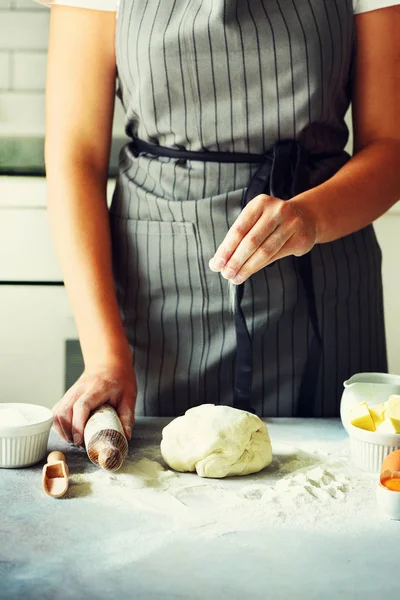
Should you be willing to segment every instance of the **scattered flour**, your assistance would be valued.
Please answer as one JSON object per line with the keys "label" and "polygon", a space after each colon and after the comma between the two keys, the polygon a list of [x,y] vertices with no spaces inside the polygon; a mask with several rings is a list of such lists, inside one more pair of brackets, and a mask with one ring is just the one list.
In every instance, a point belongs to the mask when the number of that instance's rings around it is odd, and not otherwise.
{"label": "scattered flour", "polygon": [[[189,531],[203,537],[212,538],[242,531],[258,531],[269,526],[302,529],[322,528],[331,530],[361,526],[370,516],[375,500],[375,477],[359,473],[348,466],[347,450],[340,455],[340,449],[336,448],[331,452],[309,448],[306,453],[303,449],[282,446],[274,450],[274,459],[269,467],[256,475],[247,477],[212,480],[199,478],[196,474],[174,472],[165,468],[161,463],[159,448],[154,446],[141,451],[136,461],[126,461],[120,471],[111,473],[97,469],[80,474],[71,474],[69,498],[87,496],[89,501],[126,512],[128,518],[132,511],[139,512],[144,522],[156,528],[156,535],[145,536],[149,552],[162,542],[163,535],[169,537],[173,534],[183,535]],[[146,541],[140,537],[137,552],[146,553]]]}

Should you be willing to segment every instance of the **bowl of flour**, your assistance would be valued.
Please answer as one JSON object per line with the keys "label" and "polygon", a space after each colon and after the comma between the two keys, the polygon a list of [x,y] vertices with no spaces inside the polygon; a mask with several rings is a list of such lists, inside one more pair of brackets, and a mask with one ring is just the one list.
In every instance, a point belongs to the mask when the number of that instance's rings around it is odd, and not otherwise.
{"label": "bowl of flour", "polygon": [[14,468],[30,466],[42,460],[46,454],[49,435],[53,420],[52,411],[45,407],[33,404],[17,403],[0,403],[0,468]]}

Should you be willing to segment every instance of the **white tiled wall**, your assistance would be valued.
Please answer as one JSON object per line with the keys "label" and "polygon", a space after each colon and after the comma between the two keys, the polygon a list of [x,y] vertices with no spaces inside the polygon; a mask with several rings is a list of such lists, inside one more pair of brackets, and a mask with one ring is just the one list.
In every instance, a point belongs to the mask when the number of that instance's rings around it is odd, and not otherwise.
{"label": "white tiled wall", "polygon": [[[32,0],[0,0],[0,135],[43,135],[45,127],[44,93],[46,68],[47,48],[49,17],[50,11]],[[123,134],[123,112],[117,100],[114,128],[114,134]]]}

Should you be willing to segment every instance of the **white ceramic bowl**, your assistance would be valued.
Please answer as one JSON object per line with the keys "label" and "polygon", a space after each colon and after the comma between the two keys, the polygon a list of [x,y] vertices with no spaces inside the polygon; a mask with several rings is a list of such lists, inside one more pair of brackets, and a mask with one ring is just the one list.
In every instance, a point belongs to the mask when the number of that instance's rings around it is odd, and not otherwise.
{"label": "white ceramic bowl", "polygon": [[344,389],[341,400],[340,410],[340,414],[343,424],[346,429],[349,422],[349,412],[350,408],[364,401],[369,405],[373,405],[385,402],[392,394],[400,394],[400,376],[384,373],[357,373],[348,380],[344,382]]}
{"label": "white ceramic bowl", "polygon": [[[45,407],[33,404],[13,403],[0,403],[0,468],[9,468],[24,467],[32,465],[42,460],[46,454],[49,435],[53,420],[52,411]],[[6,413],[9,409],[20,412],[29,424],[17,425],[6,421]]]}
{"label": "white ceramic bowl", "polygon": [[[393,434],[377,432],[373,432],[361,429],[348,423],[347,430],[350,436],[350,450],[353,463],[361,470],[373,473],[380,473],[382,463],[387,456],[392,452],[400,449],[400,434]],[[370,404],[373,405],[372,401]]]}
{"label": "white ceramic bowl", "polygon": [[385,458],[392,452],[400,449],[400,434],[394,434],[379,432],[377,431],[373,432],[361,429],[350,424],[349,419],[349,412],[350,408],[364,401],[371,407],[388,399],[390,394],[395,392],[386,390],[386,394],[382,396],[382,393],[375,394],[376,387],[376,383],[371,381],[371,390],[366,399],[365,388],[369,383],[363,383],[362,394],[359,395],[354,391],[351,396],[344,392],[341,403],[340,412],[342,423],[350,437],[350,451],[352,461],[357,468],[364,471],[374,473],[380,473],[382,463]]}
{"label": "white ceramic bowl", "polygon": [[391,490],[379,483],[377,487],[377,504],[379,509],[381,513],[390,519],[396,520],[400,520],[400,492]]}

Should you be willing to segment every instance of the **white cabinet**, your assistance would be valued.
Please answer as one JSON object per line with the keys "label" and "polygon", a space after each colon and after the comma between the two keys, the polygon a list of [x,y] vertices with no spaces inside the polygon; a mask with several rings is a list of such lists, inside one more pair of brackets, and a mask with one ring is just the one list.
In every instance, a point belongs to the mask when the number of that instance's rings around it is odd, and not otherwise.
{"label": "white cabinet", "polygon": [[62,282],[62,277],[53,247],[46,207],[46,187],[44,178],[0,177],[0,281],[5,282]]}
{"label": "white cabinet", "polygon": [[[54,249],[46,206],[46,182],[44,178],[21,177],[0,177],[0,281],[13,282],[62,282],[63,278],[59,266]],[[108,189],[108,204],[110,204],[115,183],[111,179]]]}
{"label": "white cabinet", "polygon": [[390,211],[375,222],[375,228],[379,242],[381,246],[383,254],[383,271],[384,293],[384,300],[387,340],[389,367],[390,372],[400,375],[400,308],[399,304],[400,292],[400,203],[390,210]]}
{"label": "white cabinet", "polygon": [[43,405],[50,408],[63,396],[66,378],[77,353],[72,351],[76,345],[77,333],[64,286],[54,285],[0,285],[1,340],[0,351],[0,402],[25,402]]}
{"label": "white cabinet", "polygon": [[[0,402],[30,402],[52,407],[82,372],[83,363],[79,345],[77,331],[53,245],[46,207],[46,183],[44,178],[0,177]],[[108,197],[110,201],[114,184],[110,182]]]}
{"label": "white cabinet", "polygon": [[[389,367],[389,371],[396,374],[400,374],[400,314],[398,297],[399,299],[400,295],[400,202],[391,209],[391,210],[376,221],[374,225],[376,232],[383,254],[383,270],[384,303]],[[353,144],[351,114],[351,108],[346,115],[346,121],[349,128],[349,138],[346,150],[351,154]]]}

